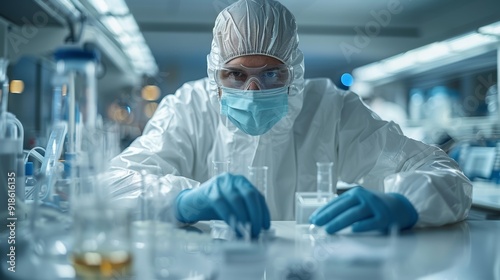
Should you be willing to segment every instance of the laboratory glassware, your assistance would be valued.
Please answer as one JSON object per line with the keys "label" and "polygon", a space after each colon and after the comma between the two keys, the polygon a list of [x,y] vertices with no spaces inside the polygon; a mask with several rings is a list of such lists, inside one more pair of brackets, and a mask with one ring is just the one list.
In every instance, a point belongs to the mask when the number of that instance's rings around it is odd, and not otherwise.
{"label": "laboratory glassware", "polygon": [[[25,214],[20,206],[24,201],[25,192],[24,187],[25,182],[24,173],[23,149],[24,131],[22,124],[15,116],[7,111],[8,104],[9,84],[7,73],[8,60],[5,58],[0,58],[0,151],[0,198],[2,202],[9,206],[13,206],[18,211],[9,211],[9,207],[4,207],[0,211],[0,218],[7,223],[7,218],[12,218],[23,219]],[[1,232],[7,228],[2,227]]]}
{"label": "laboratory glassware", "polygon": [[[93,205],[89,205],[79,211],[75,211],[73,226],[73,234],[74,238],[71,256],[71,260],[77,276],[81,279],[121,279],[133,276],[133,257],[131,233],[131,213],[130,209],[123,207],[116,207],[92,208]],[[85,205],[81,203],[80,207]]]}
{"label": "laboratory glassware", "polygon": [[[220,220],[211,220],[211,234],[216,238],[218,238],[214,236],[220,236],[224,235],[226,238],[231,239],[235,236],[237,236],[236,231],[240,232],[240,233],[245,240],[249,240],[249,225],[240,223],[234,222],[229,225],[225,222]],[[215,177],[221,174],[229,172],[230,168],[230,160],[212,160],[212,167],[210,176]]]}
{"label": "laboratory glassware", "polygon": [[[97,100],[95,71],[98,58],[97,52],[85,50],[74,46],[67,46],[56,50],[54,54],[56,65],[56,70],[52,80],[53,91],[51,132],[41,166],[40,171],[44,179],[38,182],[37,191],[40,197],[40,203],[48,204],[56,208],[64,207],[63,212],[72,205],[71,199],[78,203],[74,196],[81,175],[95,176],[97,170],[102,170],[102,156],[103,148],[99,141],[97,131]],[[96,192],[105,188],[95,187]],[[97,185],[91,182],[87,187]]]}
{"label": "laboratory glassware", "polygon": [[333,162],[317,162],[317,192],[297,192],[295,195],[296,200],[295,207],[295,218],[297,224],[308,224],[310,215],[317,209],[327,204],[332,199],[336,197],[336,182],[333,182]]}
{"label": "laboratory glassware", "polygon": [[334,186],[333,181],[332,174],[333,162],[317,162],[317,187],[318,199],[330,199],[329,195],[336,195],[336,183]]}
{"label": "laboratory glassware", "polygon": [[171,182],[158,173],[152,174],[142,170],[141,175],[142,184],[140,213],[137,220],[133,222],[133,242],[135,246],[134,257],[141,258],[140,264],[150,267],[140,277],[146,279],[213,279],[215,271],[215,266],[210,258],[207,258],[201,250],[211,245],[212,239],[205,235],[201,235],[197,232],[191,233],[183,229],[178,229],[173,207],[176,195],[172,194]]}
{"label": "laboratory glassware", "polygon": [[[43,264],[37,266],[37,274],[46,271],[57,271],[53,267],[67,262],[68,256],[76,255],[82,252],[81,247],[75,246],[82,237],[74,233],[73,226],[78,227],[81,232],[93,231],[92,224],[86,223],[74,224],[75,219],[84,219],[74,216],[84,213],[92,214],[97,208],[102,214],[102,219],[109,218],[107,205],[109,201],[105,195],[105,187],[98,178],[99,172],[104,170],[102,157],[103,153],[102,136],[98,128],[96,81],[95,72],[98,55],[94,52],[81,49],[77,47],[65,47],[57,50],[54,55],[56,70],[52,80],[53,96],[51,131],[39,172],[35,172],[37,183],[35,190],[30,222],[30,229],[32,233],[31,247],[33,252],[32,257],[34,263]],[[97,218],[96,223],[100,224],[105,223]]]}
{"label": "laboratory glassware", "polygon": [[267,200],[268,177],[268,167],[266,166],[249,166],[248,169],[250,182],[257,188],[266,199]]}
{"label": "laboratory glassware", "polygon": [[[267,203],[268,183],[268,166],[249,166],[248,169],[249,179],[251,183],[255,186],[264,197]],[[267,230],[262,230],[258,240],[265,241],[275,238],[275,229],[271,227]]]}
{"label": "laboratory glassware", "polygon": [[164,177],[158,174],[149,174],[144,169],[141,173],[141,194],[139,198],[140,209],[138,215],[134,214],[134,220],[145,222],[153,221],[156,222],[161,222],[174,223],[175,219],[171,208],[173,204],[175,197],[171,192],[172,188],[171,183]]}
{"label": "laboratory glassware", "polygon": [[218,277],[218,272],[220,264],[218,260],[219,256],[218,249],[214,249],[214,245],[213,241],[209,236],[193,231],[185,230],[174,227],[168,232],[157,232],[157,241],[154,246],[155,256],[153,263],[154,268],[153,271],[154,276],[145,279],[155,279],[159,280],[163,279],[167,280],[174,279],[198,279],[200,280],[223,279]]}
{"label": "laboratory glassware", "polygon": [[[24,219],[25,214],[23,206],[25,197],[25,173],[23,153],[23,146],[24,132],[23,127],[19,120],[12,114],[4,111],[1,125],[4,130],[2,135],[0,135],[0,198],[4,206],[0,211],[0,217],[5,223],[9,223],[9,219]],[[2,227],[0,231],[6,230],[6,227]]]}
{"label": "laboratory glassware", "polygon": [[223,173],[229,172],[230,161],[228,160],[215,160],[213,161],[212,162],[212,167],[210,177],[214,177]]}

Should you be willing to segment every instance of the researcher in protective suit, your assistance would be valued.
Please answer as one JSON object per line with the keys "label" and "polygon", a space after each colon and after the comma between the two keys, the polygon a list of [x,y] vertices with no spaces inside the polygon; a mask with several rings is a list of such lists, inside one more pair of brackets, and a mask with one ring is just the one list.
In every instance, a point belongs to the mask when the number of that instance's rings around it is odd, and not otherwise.
{"label": "researcher in protective suit", "polygon": [[[471,205],[471,184],[454,161],[441,150],[404,136],[396,123],[383,121],[367,107],[354,92],[338,90],[330,79],[322,78],[305,80],[303,55],[299,48],[296,22],[293,15],[280,2],[267,0],[240,0],[220,12],[215,23],[210,54],[207,56],[208,78],[186,83],[173,94],[164,98],[141,136],[112,161],[110,179],[115,181],[110,190],[115,197],[133,199],[140,195],[140,171],[144,170],[161,175],[172,187],[171,191],[175,198],[172,209],[178,222],[190,224],[202,220],[220,219],[229,222],[250,223],[253,237],[270,227],[270,220],[294,220],[294,193],[316,191],[316,162],[334,162],[334,182],[340,180],[360,186],[346,192],[315,212],[310,218],[310,222],[324,227],[330,234],[349,226],[355,231],[386,230],[393,226],[403,229],[414,227],[437,226],[460,221],[466,218]],[[268,189],[266,198],[247,180],[248,166],[268,166]],[[230,160],[230,172],[210,178],[212,162]]]}

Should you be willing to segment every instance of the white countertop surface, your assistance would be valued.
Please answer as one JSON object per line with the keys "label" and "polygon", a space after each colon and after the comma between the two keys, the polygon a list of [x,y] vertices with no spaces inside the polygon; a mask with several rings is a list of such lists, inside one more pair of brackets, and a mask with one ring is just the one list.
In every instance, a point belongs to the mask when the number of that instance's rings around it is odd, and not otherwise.
{"label": "white countertop surface", "polygon": [[[248,243],[240,241],[217,241],[210,237],[210,224],[206,222],[199,223],[187,229],[175,229],[174,233],[160,234],[159,240],[162,245],[172,241],[170,246],[177,246],[171,255],[177,263],[176,267],[185,271],[192,277],[183,279],[342,279],[500,279],[500,221],[479,221],[469,220],[457,224],[436,228],[410,230],[397,235],[382,235],[373,233],[353,234],[346,231],[332,236],[312,236],[306,226],[296,226],[294,222],[278,221],[271,223],[277,235],[273,239]],[[68,258],[44,258],[35,266],[26,259],[33,259],[33,252],[18,250],[17,263],[17,271],[13,273],[6,271],[4,252],[2,247],[2,279],[50,279],[41,276],[65,272],[67,277],[59,277],[51,276],[50,280],[63,279],[71,279],[71,267]],[[144,245],[144,236],[140,237],[137,231],[134,239],[135,279],[154,279],[154,267],[148,248],[162,248],[158,245],[152,246]],[[207,270],[212,278],[199,276]]]}

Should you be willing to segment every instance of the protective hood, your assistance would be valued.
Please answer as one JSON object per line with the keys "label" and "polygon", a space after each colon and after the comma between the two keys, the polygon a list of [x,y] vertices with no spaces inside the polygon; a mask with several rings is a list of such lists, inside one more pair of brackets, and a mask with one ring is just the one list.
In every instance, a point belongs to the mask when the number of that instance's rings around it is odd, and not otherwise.
{"label": "protective hood", "polygon": [[[292,67],[294,78],[289,90],[289,114],[279,122],[270,132],[280,134],[289,132],[302,106],[303,98],[302,94],[304,86],[304,64],[303,55],[298,46],[299,41],[295,19],[289,10],[277,1],[255,0],[240,0],[221,11],[216,20],[213,32],[213,39],[210,53],[207,57],[207,73],[210,80],[210,101],[217,111],[220,111],[220,103],[217,86],[215,82],[214,73],[218,67],[236,57],[247,55],[266,55],[275,58]],[[222,116],[221,120],[231,131],[242,133]]]}

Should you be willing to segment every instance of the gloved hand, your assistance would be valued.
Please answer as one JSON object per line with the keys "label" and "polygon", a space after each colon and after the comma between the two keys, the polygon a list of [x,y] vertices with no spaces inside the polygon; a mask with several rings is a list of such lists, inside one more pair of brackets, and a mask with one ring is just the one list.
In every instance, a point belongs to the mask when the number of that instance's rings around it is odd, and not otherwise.
{"label": "gloved hand", "polygon": [[209,220],[220,219],[231,225],[233,221],[245,224],[251,223],[251,234],[254,238],[258,236],[262,228],[266,229],[270,229],[270,215],[267,205],[263,196],[245,177],[237,175],[233,175],[225,173],[212,178],[196,188],[182,191],[176,198],[176,217],[180,222],[187,223],[193,223],[202,220]]}
{"label": "gloved hand", "polygon": [[310,223],[320,226],[325,226],[326,231],[331,234],[351,225],[354,232],[360,232],[373,230],[388,231],[393,225],[397,226],[399,230],[410,228],[417,222],[418,214],[413,206],[406,197],[396,193],[379,193],[360,187],[356,187],[346,192],[314,212],[309,219]]}

